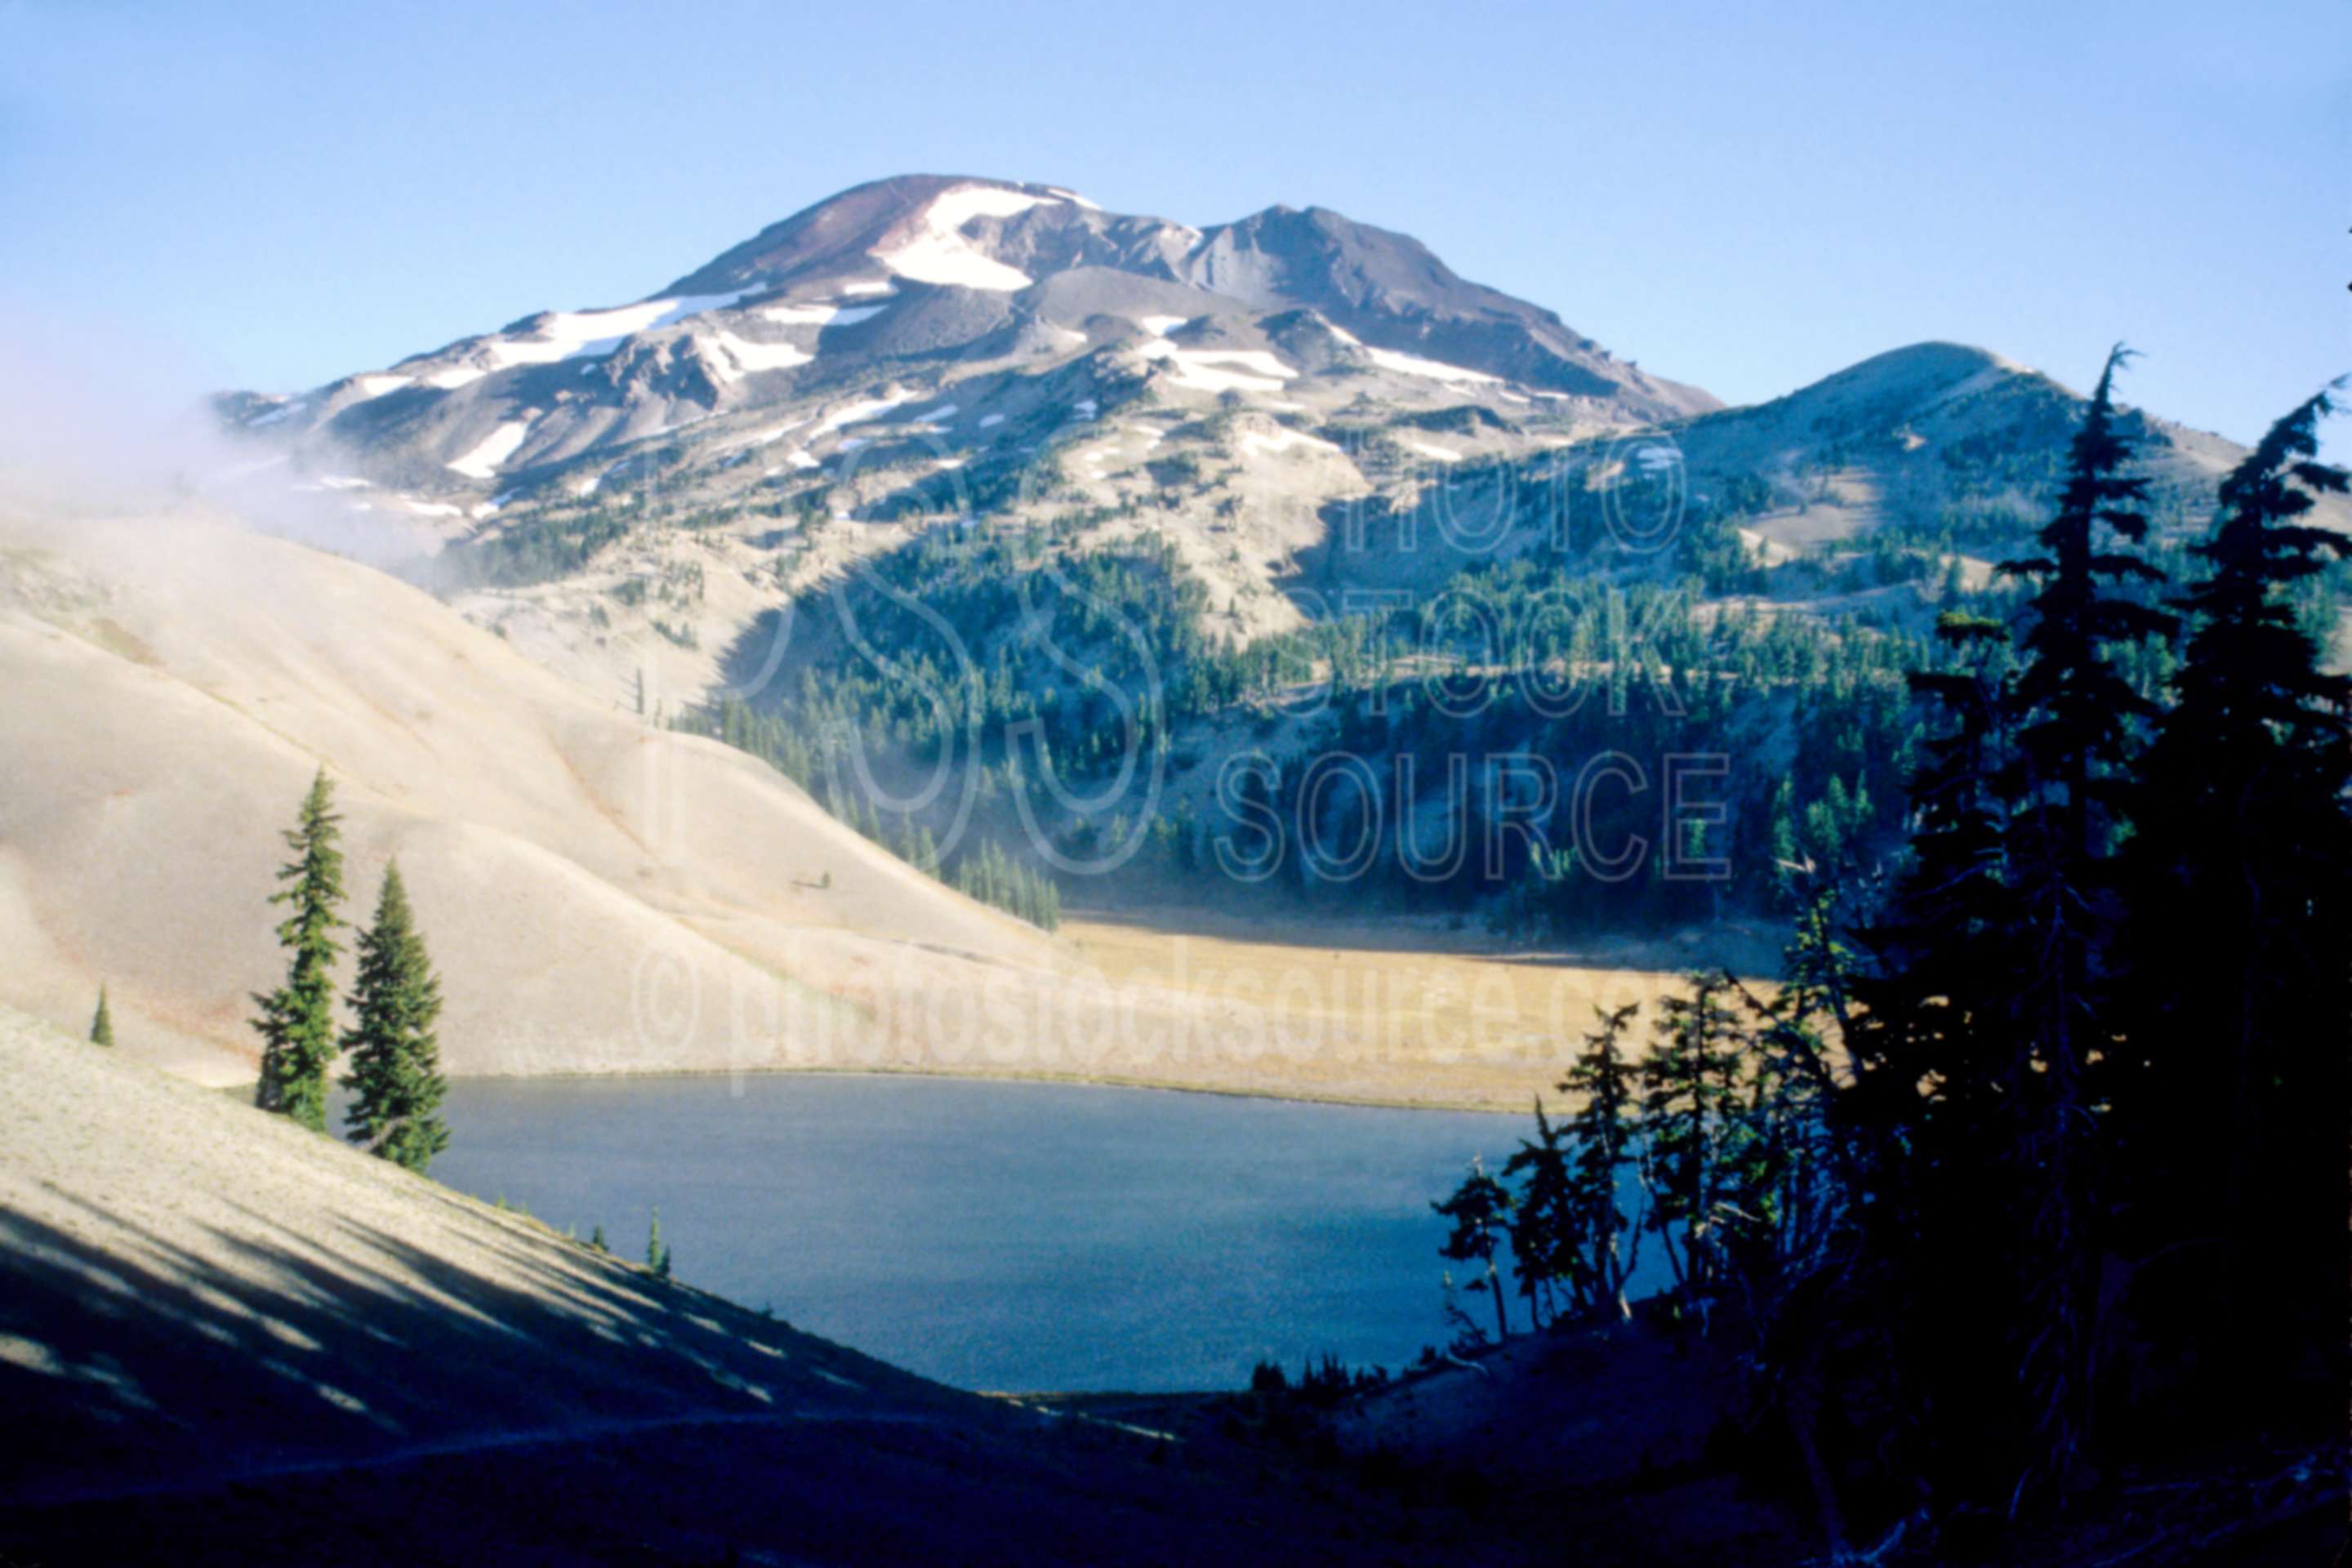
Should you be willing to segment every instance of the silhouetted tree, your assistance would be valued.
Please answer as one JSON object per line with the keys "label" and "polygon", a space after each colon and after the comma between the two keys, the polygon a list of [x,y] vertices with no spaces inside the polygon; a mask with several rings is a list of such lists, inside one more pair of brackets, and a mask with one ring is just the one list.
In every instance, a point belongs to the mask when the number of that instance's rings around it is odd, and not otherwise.
{"label": "silhouetted tree", "polygon": [[1521,1143],[1502,1167],[1503,1177],[1520,1181],[1510,1206],[1508,1229],[1519,1294],[1528,1300],[1531,1322],[1539,1328],[1547,1316],[1558,1317],[1559,1293],[1565,1291],[1580,1301],[1584,1294],[1578,1278],[1583,1260],[1575,1223],[1570,1162],[1566,1131],[1549,1121],[1539,1100],[1535,1103],[1536,1137]]}
{"label": "silhouetted tree", "polygon": [[2161,582],[2158,569],[2117,545],[2144,538],[2146,479],[2126,473],[2131,449],[2113,405],[2114,378],[2129,355],[2121,346],[2111,353],[2073,442],[2054,518],[2036,535],[2042,553],[2002,563],[2000,572],[2034,584],[2022,645],[2028,659],[2010,691],[2015,743],[2000,779],[2010,803],[2009,882],[2017,963],[2004,1034],[2021,1060],[2007,1083],[2019,1130],[2008,1145],[2027,1201],[2017,1244],[2026,1268],[2022,1357],[2040,1479],[2056,1483],[2073,1468],[2088,1422],[2102,1226],[2098,1122],[2105,1088],[2093,1079],[2116,1061],[2123,1026],[2114,975],[2120,903],[2113,858],[2130,787],[2125,770],[2155,709],[2115,667],[2115,646],[2171,632],[2174,617],[2115,592],[2123,582]]}
{"label": "silhouetted tree", "polygon": [[[2209,1394],[2254,1414],[2277,1413],[2280,1374],[2315,1343],[2341,1361],[2341,1292],[2352,1263],[2346,1247],[2344,1131],[2352,1116],[2352,969],[2345,952],[2352,920],[2352,679],[2321,671],[2321,650],[2299,626],[2290,595],[2352,542],[2302,521],[2318,496],[2346,492],[2346,470],[2316,461],[2319,425],[2334,405],[2325,391],[2289,412],[2222,483],[2216,528],[2194,551],[2210,574],[2176,602],[2191,622],[2176,698],[2144,760],[2127,926],[2137,1028],[2115,1099],[2132,1187],[2126,1194],[2134,1300],[2179,1363],[2204,1370]],[[2209,1420],[2216,1398],[2205,1398],[2195,1418]]]}
{"label": "silhouetted tree", "polygon": [[89,1038],[90,1042],[100,1047],[112,1047],[115,1043],[106,985],[102,983],[94,1016],[89,1028]]}
{"label": "silhouetted tree", "polygon": [[1595,1008],[1598,1028],[1585,1037],[1583,1047],[1559,1088],[1581,1098],[1582,1103],[1568,1126],[1578,1151],[1569,1184],[1574,1230],[1584,1263],[1571,1277],[1589,1289],[1588,1306],[1631,1317],[1623,1289],[1638,1258],[1643,1232],[1636,1217],[1626,1215],[1620,1204],[1621,1175],[1635,1158],[1638,1106],[1636,1073],[1624,1050],[1624,1037],[1641,1006],[1633,1002],[1612,1011]]}
{"label": "silhouetted tree", "polygon": [[1685,1306],[1696,1311],[1715,1280],[1720,1261],[1719,1203],[1723,1194],[1736,1093],[1741,1065],[1738,1021],[1733,1012],[1734,986],[1727,974],[1702,972],[1688,977],[1686,993],[1664,998],[1652,1051],[1641,1068],[1640,1168],[1649,1197],[1648,1227],[1659,1237]]}
{"label": "silhouetted tree", "polygon": [[1483,1162],[1474,1158],[1465,1180],[1446,1200],[1431,1204],[1433,1210],[1453,1222],[1453,1229],[1439,1252],[1444,1258],[1477,1264],[1482,1273],[1467,1282],[1466,1289],[1492,1293],[1499,1338],[1508,1337],[1507,1305],[1496,1258],[1509,1219],[1510,1194],[1484,1168]]}
{"label": "silhouetted tree", "polygon": [[2053,519],[2037,535],[2040,552],[2000,569],[2032,585],[2014,666],[1999,625],[1949,613],[1938,622],[1946,668],[1913,678],[1947,715],[1909,785],[1914,818],[1908,861],[1883,918],[1866,933],[1874,963],[1853,981],[1847,1037],[1854,1082],[1836,1109],[1857,1158],[1876,1325],[1893,1341],[1903,1409],[1916,1416],[1905,1466],[1958,1494],[2015,1499],[2071,1471],[2087,1434],[2116,1174],[2109,1165],[2108,1093],[2129,1029],[2116,970],[2121,903],[2115,849],[2126,830],[2133,761],[2155,710],[2115,666],[2116,649],[2168,632],[2172,619],[2124,592],[2161,574],[2123,547],[2145,535],[2144,479],[2125,473],[2130,448],[2112,400],[2123,350],[2111,353],[2075,435]]}

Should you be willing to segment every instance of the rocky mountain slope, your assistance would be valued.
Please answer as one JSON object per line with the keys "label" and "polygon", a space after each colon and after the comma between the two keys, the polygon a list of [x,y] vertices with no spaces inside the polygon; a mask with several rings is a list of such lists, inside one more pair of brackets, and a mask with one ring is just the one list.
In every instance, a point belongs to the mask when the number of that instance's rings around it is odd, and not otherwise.
{"label": "rocky mountain slope", "polygon": [[[1297,771],[1333,743],[1328,717],[1269,710],[1326,680],[1417,678],[1411,658],[1473,659],[1420,617],[1457,589],[1517,595],[1523,619],[1547,594],[1586,621],[1548,659],[1622,635],[1606,598],[1632,591],[1681,631],[1685,674],[1718,635],[1774,642],[1731,657],[1745,703],[1758,674],[1881,658],[1967,595],[1988,614],[2014,603],[1984,590],[2042,519],[2083,400],[2060,381],[1973,347],[1927,342],[1885,353],[1762,405],[1728,409],[1622,363],[1545,311],[1461,280],[1416,241],[1315,210],[1276,209],[1209,230],[1104,212],[1061,187],[925,175],[862,185],[775,225],[634,307],[547,314],[294,399],[224,398],[247,485],[298,493],[333,525],[390,530],[413,577],[514,649],[595,694],[730,736],[715,712],[737,697],[772,728],[766,753],[816,790],[848,730],[918,773],[951,751],[996,839],[1082,847],[1143,822],[1180,881],[1207,866],[1206,832],[1233,823],[1221,763],[1253,750]],[[2135,409],[2126,413],[2169,559],[2204,525],[2236,447]],[[1164,791],[1090,806],[1042,788],[1007,727],[1034,717],[1079,777],[1133,738],[1109,688],[1158,714]],[[1767,703],[1680,741],[1763,760],[1762,779],[1790,756],[1787,710]],[[1561,734],[1495,727],[1478,743],[1556,747]],[[1882,769],[1868,795],[1882,819],[1900,799],[1900,772]],[[872,789],[860,789],[828,803],[869,823]],[[1762,795],[1740,807],[1741,835],[1766,829]],[[1463,803],[1433,796],[1415,813],[1450,822]],[[2319,521],[2352,527],[2352,510],[2331,500]],[[951,811],[922,819],[946,842]]]}
{"label": "rocky mountain slope", "polygon": [[[231,426],[377,484],[398,483],[466,512],[556,473],[579,482],[633,444],[710,419],[797,408],[893,375],[936,393],[992,372],[989,393],[1072,365],[1180,392],[1274,394],[1302,375],[1333,370],[1492,389],[1482,396],[1551,402],[1561,417],[1616,425],[1716,406],[1706,394],[1645,374],[1540,309],[1459,279],[1417,241],[1317,209],[1277,208],[1203,230],[1156,218],[1112,215],[1060,188],[940,176],[906,176],[857,187],[793,216],[640,302],[606,309],[546,311],[293,397],[231,394],[220,405]],[[976,451],[1006,439],[981,433],[996,400],[972,389],[960,423],[934,410],[932,422]],[[811,457],[817,430],[780,448],[786,458]],[[1296,353],[1278,340],[1304,331]]]}
{"label": "rocky mountain slope", "polygon": [[[1928,342],[1874,357],[1769,403],[1706,414],[1668,426],[1700,501],[1738,513],[1776,554],[1866,536],[1882,527],[1948,531],[1981,543],[2008,539],[2041,523],[2066,444],[2080,418],[2082,399],[2057,380],[1986,350]],[[2122,417],[2159,528],[2177,534],[2207,525],[2218,481],[2245,453],[2235,444],[2132,407]],[[2340,526],[2352,519],[2340,501],[2328,500],[2323,513]]]}
{"label": "rocky mountain slope", "polygon": [[[2036,510],[2078,399],[2057,383],[1983,351],[1937,343],[1895,351],[1758,408],[1723,410],[1706,394],[1651,376],[1538,308],[1461,279],[1418,241],[1318,209],[1276,208],[1208,229],[1105,211],[1058,186],[922,174],[860,185],[777,223],[635,305],[541,314],[296,396],[226,395],[216,411],[244,451],[226,493],[298,490],[319,513],[395,534],[398,552],[448,552],[432,583],[543,662],[610,692],[651,666],[673,691],[719,681],[722,653],[758,616],[951,521],[1078,530],[1078,549],[1139,539],[1166,543],[1205,592],[1206,627],[1243,643],[1316,620],[1349,587],[1429,595],[1465,564],[1521,552],[1635,462],[1670,465],[1695,510],[1738,514],[1750,553],[1767,566],[1866,537],[1882,522],[1949,533],[1977,567]],[[2139,416],[2168,507],[2196,523],[2236,447]],[[1411,551],[1336,548],[1381,518],[1463,523],[1412,530]]]}

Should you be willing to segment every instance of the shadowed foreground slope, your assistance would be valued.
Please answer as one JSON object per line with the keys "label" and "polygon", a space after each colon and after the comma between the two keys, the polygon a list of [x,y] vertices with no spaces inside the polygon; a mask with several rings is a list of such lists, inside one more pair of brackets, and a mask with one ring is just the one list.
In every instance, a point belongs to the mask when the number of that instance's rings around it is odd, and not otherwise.
{"label": "shadowed foreground slope", "polygon": [[1391,1535],[1383,1505],[1265,1482],[1265,1475],[1108,1427],[949,1390],[629,1266],[243,1106],[0,1012],[0,1559],[16,1564],[152,1560],[163,1542],[172,1562],[495,1563],[1311,1561],[1349,1554],[1349,1540]]}

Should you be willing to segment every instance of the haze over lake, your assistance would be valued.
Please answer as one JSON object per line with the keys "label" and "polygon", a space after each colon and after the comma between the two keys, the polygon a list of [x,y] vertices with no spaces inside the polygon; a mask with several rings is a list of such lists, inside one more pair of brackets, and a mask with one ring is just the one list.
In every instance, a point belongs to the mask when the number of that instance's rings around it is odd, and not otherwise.
{"label": "haze over lake", "polygon": [[[1524,1118],[1440,1111],[1381,1110],[1113,1088],[898,1077],[771,1075],[635,1080],[457,1081],[446,1106],[454,1139],[435,1173],[463,1191],[511,1202],[584,1237],[600,1223],[617,1253],[641,1257],[656,1204],[681,1279],[921,1373],[962,1386],[1008,1390],[1195,1389],[1241,1386],[1261,1357],[1289,1366],[1328,1350],[1351,1364],[1401,1367],[1449,1336],[1442,1313],[1443,1222],[1429,1210],[1475,1154],[1499,1164],[1528,1128]],[[1465,1298],[1484,1321],[1492,1303]]]}

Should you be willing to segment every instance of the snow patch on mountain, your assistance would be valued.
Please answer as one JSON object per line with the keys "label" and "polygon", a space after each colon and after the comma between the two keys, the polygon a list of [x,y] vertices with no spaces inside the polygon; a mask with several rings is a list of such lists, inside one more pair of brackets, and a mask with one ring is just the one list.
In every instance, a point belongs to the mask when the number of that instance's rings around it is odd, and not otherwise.
{"label": "snow patch on mountain", "polygon": [[1238,444],[1244,453],[1277,454],[1298,447],[1319,448],[1338,455],[1342,450],[1333,443],[1284,427],[1270,434],[1257,431],[1244,433]]}
{"label": "snow patch on mountain", "polygon": [[1407,353],[1378,348],[1368,348],[1364,350],[1376,364],[1391,371],[1458,384],[1498,384],[1501,378],[1492,374]]}
{"label": "snow patch on mountain", "polygon": [[850,306],[829,302],[802,302],[757,308],[753,313],[765,320],[782,325],[845,326],[854,324],[879,314],[887,307],[883,305]]}
{"label": "snow patch on mountain", "polygon": [[[813,432],[813,436],[830,433],[853,425],[870,421],[887,412],[917,398],[920,393],[894,389],[877,397],[862,400],[847,405],[824,416]],[[843,447],[845,450],[850,443],[844,442]]]}
{"label": "snow patch on mountain", "polygon": [[706,363],[722,383],[731,384],[748,374],[774,370],[792,369],[813,363],[814,356],[787,342],[774,343],[753,342],[722,330],[715,331],[709,342],[718,353],[706,357]]}
{"label": "snow patch on mountain", "polygon": [[599,357],[612,353],[629,337],[734,304],[751,290],[738,290],[730,293],[654,300],[613,309],[571,312],[550,312],[535,321],[534,330],[529,335],[501,334],[490,340],[486,348],[497,369],[522,363],[546,363],[573,358]]}
{"label": "snow patch on mountain", "polygon": [[1161,337],[1140,346],[1139,351],[1146,359],[1169,363],[1176,368],[1175,384],[1192,389],[1210,392],[1236,391],[1278,392],[1299,374],[1270,352],[1259,350],[1182,350]]}
{"label": "snow patch on mountain", "polygon": [[488,479],[521,445],[528,436],[531,419],[536,419],[538,411],[532,410],[530,418],[504,423],[460,458],[446,464],[447,468],[462,475],[478,479]]}
{"label": "snow patch on mountain", "polygon": [[933,198],[920,213],[914,234],[898,245],[868,253],[895,274],[918,281],[985,290],[1013,291],[1029,288],[1034,280],[1019,269],[987,257],[973,247],[961,232],[965,225],[982,216],[1008,217],[1059,199],[1000,187],[973,185],[950,190]]}

